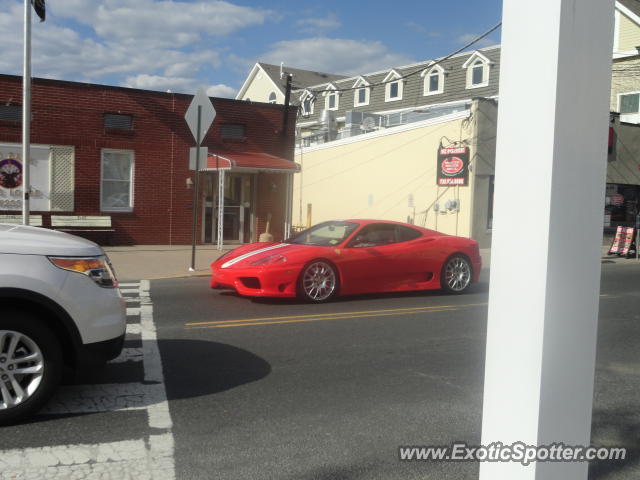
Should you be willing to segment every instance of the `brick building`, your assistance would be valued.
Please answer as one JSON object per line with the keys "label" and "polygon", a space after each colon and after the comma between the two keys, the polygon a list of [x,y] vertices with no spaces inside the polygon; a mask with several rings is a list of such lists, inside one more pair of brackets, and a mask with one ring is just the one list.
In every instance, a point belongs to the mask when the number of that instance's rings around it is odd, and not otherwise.
{"label": "brick building", "polygon": [[[196,145],[183,117],[193,97],[189,95],[35,78],[32,83],[31,212],[42,226],[51,227],[51,216],[110,216],[113,232],[109,240],[115,244],[188,244],[191,238],[194,171],[188,169],[189,148]],[[271,216],[271,232],[277,240],[282,239],[288,227],[293,174],[298,170],[293,162],[295,107],[288,108],[286,123],[284,106],[280,105],[211,98],[217,115],[202,143],[209,151],[208,165],[202,166],[197,232],[200,243],[217,242],[218,171],[224,170],[224,244],[256,241],[266,227],[267,217]],[[21,121],[22,77],[0,74],[0,216],[19,215],[21,208],[21,187],[1,174],[21,169]],[[99,232],[82,233],[89,238],[103,242]]]}

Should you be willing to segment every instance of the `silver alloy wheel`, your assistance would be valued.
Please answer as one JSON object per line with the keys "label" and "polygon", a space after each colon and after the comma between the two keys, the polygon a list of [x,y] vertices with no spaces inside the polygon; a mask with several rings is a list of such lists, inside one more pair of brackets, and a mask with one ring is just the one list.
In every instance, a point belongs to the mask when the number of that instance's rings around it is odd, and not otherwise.
{"label": "silver alloy wheel", "polygon": [[471,268],[467,260],[459,256],[455,256],[448,260],[444,270],[445,276],[445,281],[448,287],[453,291],[459,292],[464,290],[469,285],[471,278]]}
{"label": "silver alloy wheel", "polygon": [[37,344],[28,336],[20,332],[9,330],[0,330],[0,411],[15,407],[25,402],[36,392],[43,378],[44,366],[43,354]]}
{"label": "silver alloy wheel", "polygon": [[315,301],[323,301],[330,297],[333,293],[336,287],[336,275],[334,269],[325,262],[319,261],[311,264],[304,269],[302,280],[302,286],[307,297]]}

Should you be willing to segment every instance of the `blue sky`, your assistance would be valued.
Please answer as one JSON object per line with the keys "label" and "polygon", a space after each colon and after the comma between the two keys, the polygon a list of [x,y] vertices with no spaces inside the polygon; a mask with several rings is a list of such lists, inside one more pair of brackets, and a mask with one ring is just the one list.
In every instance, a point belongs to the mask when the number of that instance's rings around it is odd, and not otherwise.
{"label": "blue sky", "polygon": [[[39,24],[34,13],[32,65],[33,76],[175,92],[192,93],[202,84],[211,96],[234,97],[253,64],[258,61],[332,73],[355,75],[447,55],[501,20],[501,0],[463,0],[335,1],[311,2],[283,0],[268,1],[70,0],[47,0],[47,21]],[[0,29],[3,33],[3,46],[0,58],[0,73],[21,75],[22,69],[22,0],[0,0]],[[500,43],[499,30],[479,44],[485,46]]]}

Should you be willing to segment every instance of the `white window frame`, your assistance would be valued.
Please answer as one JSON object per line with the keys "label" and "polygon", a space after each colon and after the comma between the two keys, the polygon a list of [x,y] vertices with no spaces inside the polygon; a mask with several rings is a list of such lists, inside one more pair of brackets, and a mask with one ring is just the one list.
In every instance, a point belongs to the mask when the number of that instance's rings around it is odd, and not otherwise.
{"label": "white window frame", "polygon": [[268,103],[272,104],[276,104],[277,102],[277,95],[275,91],[271,91],[268,98]]}
{"label": "white window frame", "polygon": [[[108,149],[101,149],[100,172],[100,211],[105,212],[132,212],[134,209],[134,192],[135,170],[135,151],[122,149]],[[129,193],[129,207],[108,207],[103,205],[104,175],[104,157],[105,153],[129,154],[131,162],[130,164]],[[106,181],[116,181],[118,180],[108,180]]]}
{"label": "white window frame", "polygon": [[[302,114],[304,116],[308,116],[313,114],[314,112],[315,97],[308,91],[305,91],[300,98]],[[304,106],[307,100],[309,100],[310,109],[307,112]]]}
{"label": "white window frame", "polygon": [[[617,109],[618,113],[623,114],[621,111],[621,98],[622,96],[633,95],[640,95],[640,91],[629,91],[631,92],[626,92],[618,93],[617,96]],[[625,115],[631,114],[629,113],[625,113]],[[639,112],[633,112],[636,113],[640,113],[640,111]],[[639,105],[639,110],[640,110],[640,106]],[[639,102],[640,104],[640,100],[639,98]]]}
{"label": "white window frame", "polygon": [[[385,84],[385,102],[390,102],[399,101],[403,99],[403,88],[404,82],[400,73],[395,70],[391,70],[382,82]],[[398,84],[398,97],[391,97],[390,94],[392,84]]]}
{"label": "white window frame", "polygon": [[[423,96],[442,94],[444,90],[444,80],[446,71],[439,65],[435,65],[431,67],[424,70],[420,75],[424,78],[423,89]],[[438,89],[434,91],[429,91],[430,84],[430,80],[433,75],[437,75],[438,79]]]}
{"label": "white window frame", "polygon": [[[333,85],[329,85],[323,94],[325,97],[325,109],[328,110],[335,111],[339,109],[339,92],[336,91],[336,87]],[[330,107],[330,100],[332,97],[335,99],[335,103],[334,107]]]}
{"label": "white window frame", "polygon": [[[354,107],[364,106],[369,105],[370,99],[370,90],[369,83],[363,77],[359,77],[352,87],[354,90],[354,99],[353,101]],[[365,98],[364,102],[359,102],[359,92],[364,89],[365,94]]]}
{"label": "white window frame", "polygon": [[640,97],[639,100],[639,107],[638,112],[628,113],[621,113],[621,97],[628,95],[640,95],[640,91],[631,91],[629,92],[623,92],[617,94],[617,110],[620,116],[620,121],[630,123],[636,123],[636,124],[640,123]]}
{"label": "white window frame", "polygon": [[[471,89],[485,87],[489,85],[490,67],[492,63],[491,60],[479,52],[474,52],[461,67],[466,70],[466,89]],[[477,84],[473,84],[473,69],[478,67],[477,62],[479,61],[482,67],[482,81]]]}

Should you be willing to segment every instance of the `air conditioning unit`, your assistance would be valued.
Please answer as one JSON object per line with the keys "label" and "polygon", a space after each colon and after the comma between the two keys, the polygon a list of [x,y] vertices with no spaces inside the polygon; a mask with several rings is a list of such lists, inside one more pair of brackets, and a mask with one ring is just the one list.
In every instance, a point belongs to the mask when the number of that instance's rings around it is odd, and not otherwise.
{"label": "air conditioning unit", "polygon": [[384,116],[367,112],[351,111],[347,111],[345,114],[345,125],[347,128],[352,127],[359,127],[363,131],[371,131],[379,128],[385,126]]}

